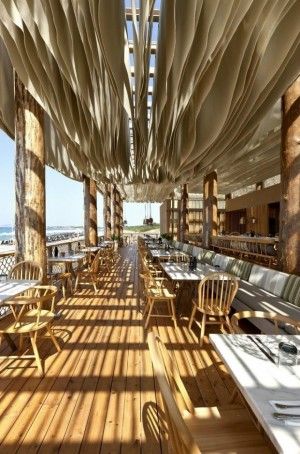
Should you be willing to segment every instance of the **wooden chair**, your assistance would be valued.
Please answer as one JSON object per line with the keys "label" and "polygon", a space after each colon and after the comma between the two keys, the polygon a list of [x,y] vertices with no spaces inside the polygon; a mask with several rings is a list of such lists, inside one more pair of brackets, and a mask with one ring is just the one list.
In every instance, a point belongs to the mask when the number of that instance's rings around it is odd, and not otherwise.
{"label": "wooden chair", "polygon": [[93,287],[95,292],[97,292],[97,284],[100,279],[101,254],[102,254],[101,250],[99,250],[93,260],[92,264],[86,269],[80,269],[77,271],[74,291],[77,291],[78,286],[82,284],[86,284],[94,286]]}
{"label": "wooden chair", "polygon": [[60,283],[61,283],[62,293],[64,299],[66,297],[67,289],[68,291],[68,288],[71,295],[73,290],[72,287],[72,273],[70,272],[62,272],[64,271],[55,273],[49,273],[47,276],[49,284],[52,285],[56,285]]}
{"label": "wooden chair", "polygon": [[36,280],[40,282],[42,281],[43,277],[43,271],[41,267],[37,263],[29,261],[23,261],[18,263],[13,266],[8,274],[8,279],[25,280]]}
{"label": "wooden chair", "polygon": [[[176,296],[168,287],[168,283],[167,279],[159,277],[155,277],[149,273],[141,274],[141,276],[144,280],[144,289],[146,301],[146,305],[144,311],[143,316],[146,316],[145,327],[147,329],[151,317],[167,317],[173,319],[174,327],[177,328],[177,323],[175,309],[175,300]],[[168,315],[162,314],[153,314],[155,306],[160,303],[166,303],[169,314]]]}
{"label": "wooden chair", "polygon": [[202,315],[202,319],[200,325],[200,346],[202,346],[205,333],[205,328],[207,324],[219,324],[223,327],[225,323],[231,333],[231,327],[229,317],[230,307],[238,289],[238,281],[236,277],[227,273],[212,273],[202,279],[198,287],[198,302],[193,301],[193,307],[189,322],[189,329],[191,330],[196,313],[198,310]]}
{"label": "wooden chair", "polygon": [[4,335],[14,335],[19,336],[21,340],[20,345],[20,351],[23,346],[23,337],[29,336],[34,355],[27,355],[9,356],[9,358],[25,359],[30,358],[35,358],[40,375],[44,374],[43,368],[37,345],[37,339],[43,337],[42,331],[47,332],[48,336],[52,341],[58,352],[61,349],[52,331],[52,324],[55,316],[54,312],[55,298],[57,291],[56,286],[38,286],[34,288],[34,296],[30,298],[25,298],[21,295],[16,297],[12,300],[7,301],[5,304],[9,306],[11,310],[11,314],[0,320],[0,332],[1,340]]}
{"label": "wooden chair", "polygon": [[236,453],[262,453],[271,452],[262,436],[252,421],[248,412],[244,407],[236,405],[229,405],[222,407],[194,407],[181,378],[175,359],[171,356],[158,336],[150,332],[147,338],[151,359],[162,397],[166,420],[168,428],[168,442],[169,452],[176,454],[197,454],[209,452]]}
{"label": "wooden chair", "polygon": [[231,326],[234,333],[243,333],[246,331],[243,331],[239,324],[240,320],[245,319],[259,318],[271,321],[280,334],[282,333],[279,328],[284,325],[288,325],[290,334],[300,334],[300,321],[291,318],[286,316],[281,315],[275,312],[253,311],[242,311],[234,314],[231,318]]}

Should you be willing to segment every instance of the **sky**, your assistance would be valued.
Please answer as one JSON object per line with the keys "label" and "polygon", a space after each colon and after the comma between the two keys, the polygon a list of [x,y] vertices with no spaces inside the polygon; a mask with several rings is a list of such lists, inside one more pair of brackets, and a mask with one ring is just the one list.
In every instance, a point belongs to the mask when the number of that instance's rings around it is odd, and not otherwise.
{"label": "sky", "polygon": [[[50,168],[46,166],[46,220],[47,226],[83,226],[83,187],[82,183],[70,179]],[[15,146],[14,142],[0,129],[0,226],[6,225],[10,226],[14,225],[15,205],[14,174]],[[141,203],[124,203],[124,219],[126,219],[129,225],[141,225],[145,216],[145,204]],[[102,195],[98,193],[97,204],[98,202],[98,225],[103,227],[103,200]],[[151,204],[151,214],[155,222],[159,222],[159,204]],[[147,216],[149,216],[149,203],[147,209]]]}

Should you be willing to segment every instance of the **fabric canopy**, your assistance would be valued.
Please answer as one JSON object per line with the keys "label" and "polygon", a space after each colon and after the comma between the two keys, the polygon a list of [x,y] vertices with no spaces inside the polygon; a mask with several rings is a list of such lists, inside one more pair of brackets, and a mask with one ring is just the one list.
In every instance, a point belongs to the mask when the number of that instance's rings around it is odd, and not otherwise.
{"label": "fabric canopy", "polygon": [[13,67],[31,93],[45,109],[47,163],[69,177],[81,180],[83,173],[95,179],[100,189],[105,182],[115,182],[127,200],[146,201],[162,201],[180,184],[187,181],[192,191],[202,189],[203,176],[213,170],[217,170],[220,192],[230,192],[244,185],[267,179],[280,171],[280,97],[300,72],[300,0],[161,0],[160,12],[154,10],[154,0],[141,0],[139,10],[133,0],[129,15],[121,0],[0,0],[0,126],[13,137],[14,130]]}

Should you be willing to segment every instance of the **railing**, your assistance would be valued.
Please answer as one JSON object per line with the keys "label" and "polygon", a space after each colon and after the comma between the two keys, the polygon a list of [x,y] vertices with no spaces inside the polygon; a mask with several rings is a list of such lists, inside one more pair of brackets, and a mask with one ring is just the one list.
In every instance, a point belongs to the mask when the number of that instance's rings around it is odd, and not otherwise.
{"label": "railing", "polygon": [[212,244],[214,249],[231,255],[238,256],[241,258],[251,258],[255,261],[260,262],[267,262],[269,265],[277,263],[277,250],[278,238],[260,237],[229,236],[214,236],[212,239]]}
{"label": "railing", "polygon": [[[85,243],[83,237],[76,238],[72,238],[68,240],[63,240],[52,242],[47,242],[47,250],[48,256],[54,256],[54,248],[57,247],[59,254],[63,252],[68,253],[76,252],[77,251],[84,246]],[[15,263],[15,254],[12,245],[12,250],[10,251],[0,252],[0,277],[4,278],[8,275],[9,271]],[[100,240],[104,237],[100,237],[99,240]]]}

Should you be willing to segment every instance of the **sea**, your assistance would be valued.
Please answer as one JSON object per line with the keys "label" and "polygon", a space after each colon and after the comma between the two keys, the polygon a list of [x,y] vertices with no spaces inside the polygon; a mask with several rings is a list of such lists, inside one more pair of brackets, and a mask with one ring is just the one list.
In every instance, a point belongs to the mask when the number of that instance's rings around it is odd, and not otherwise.
{"label": "sea", "polygon": [[[47,226],[46,231],[47,241],[54,241],[62,239],[65,239],[73,237],[79,237],[83,235],[83,226]],[[13,242],[15,238],[15,234],[14,227],[8,226],[0,226],[0,251],[2,251],[13,248]],[[103,227],[98,227],[98,234],[99,236],[103,234]]]}

